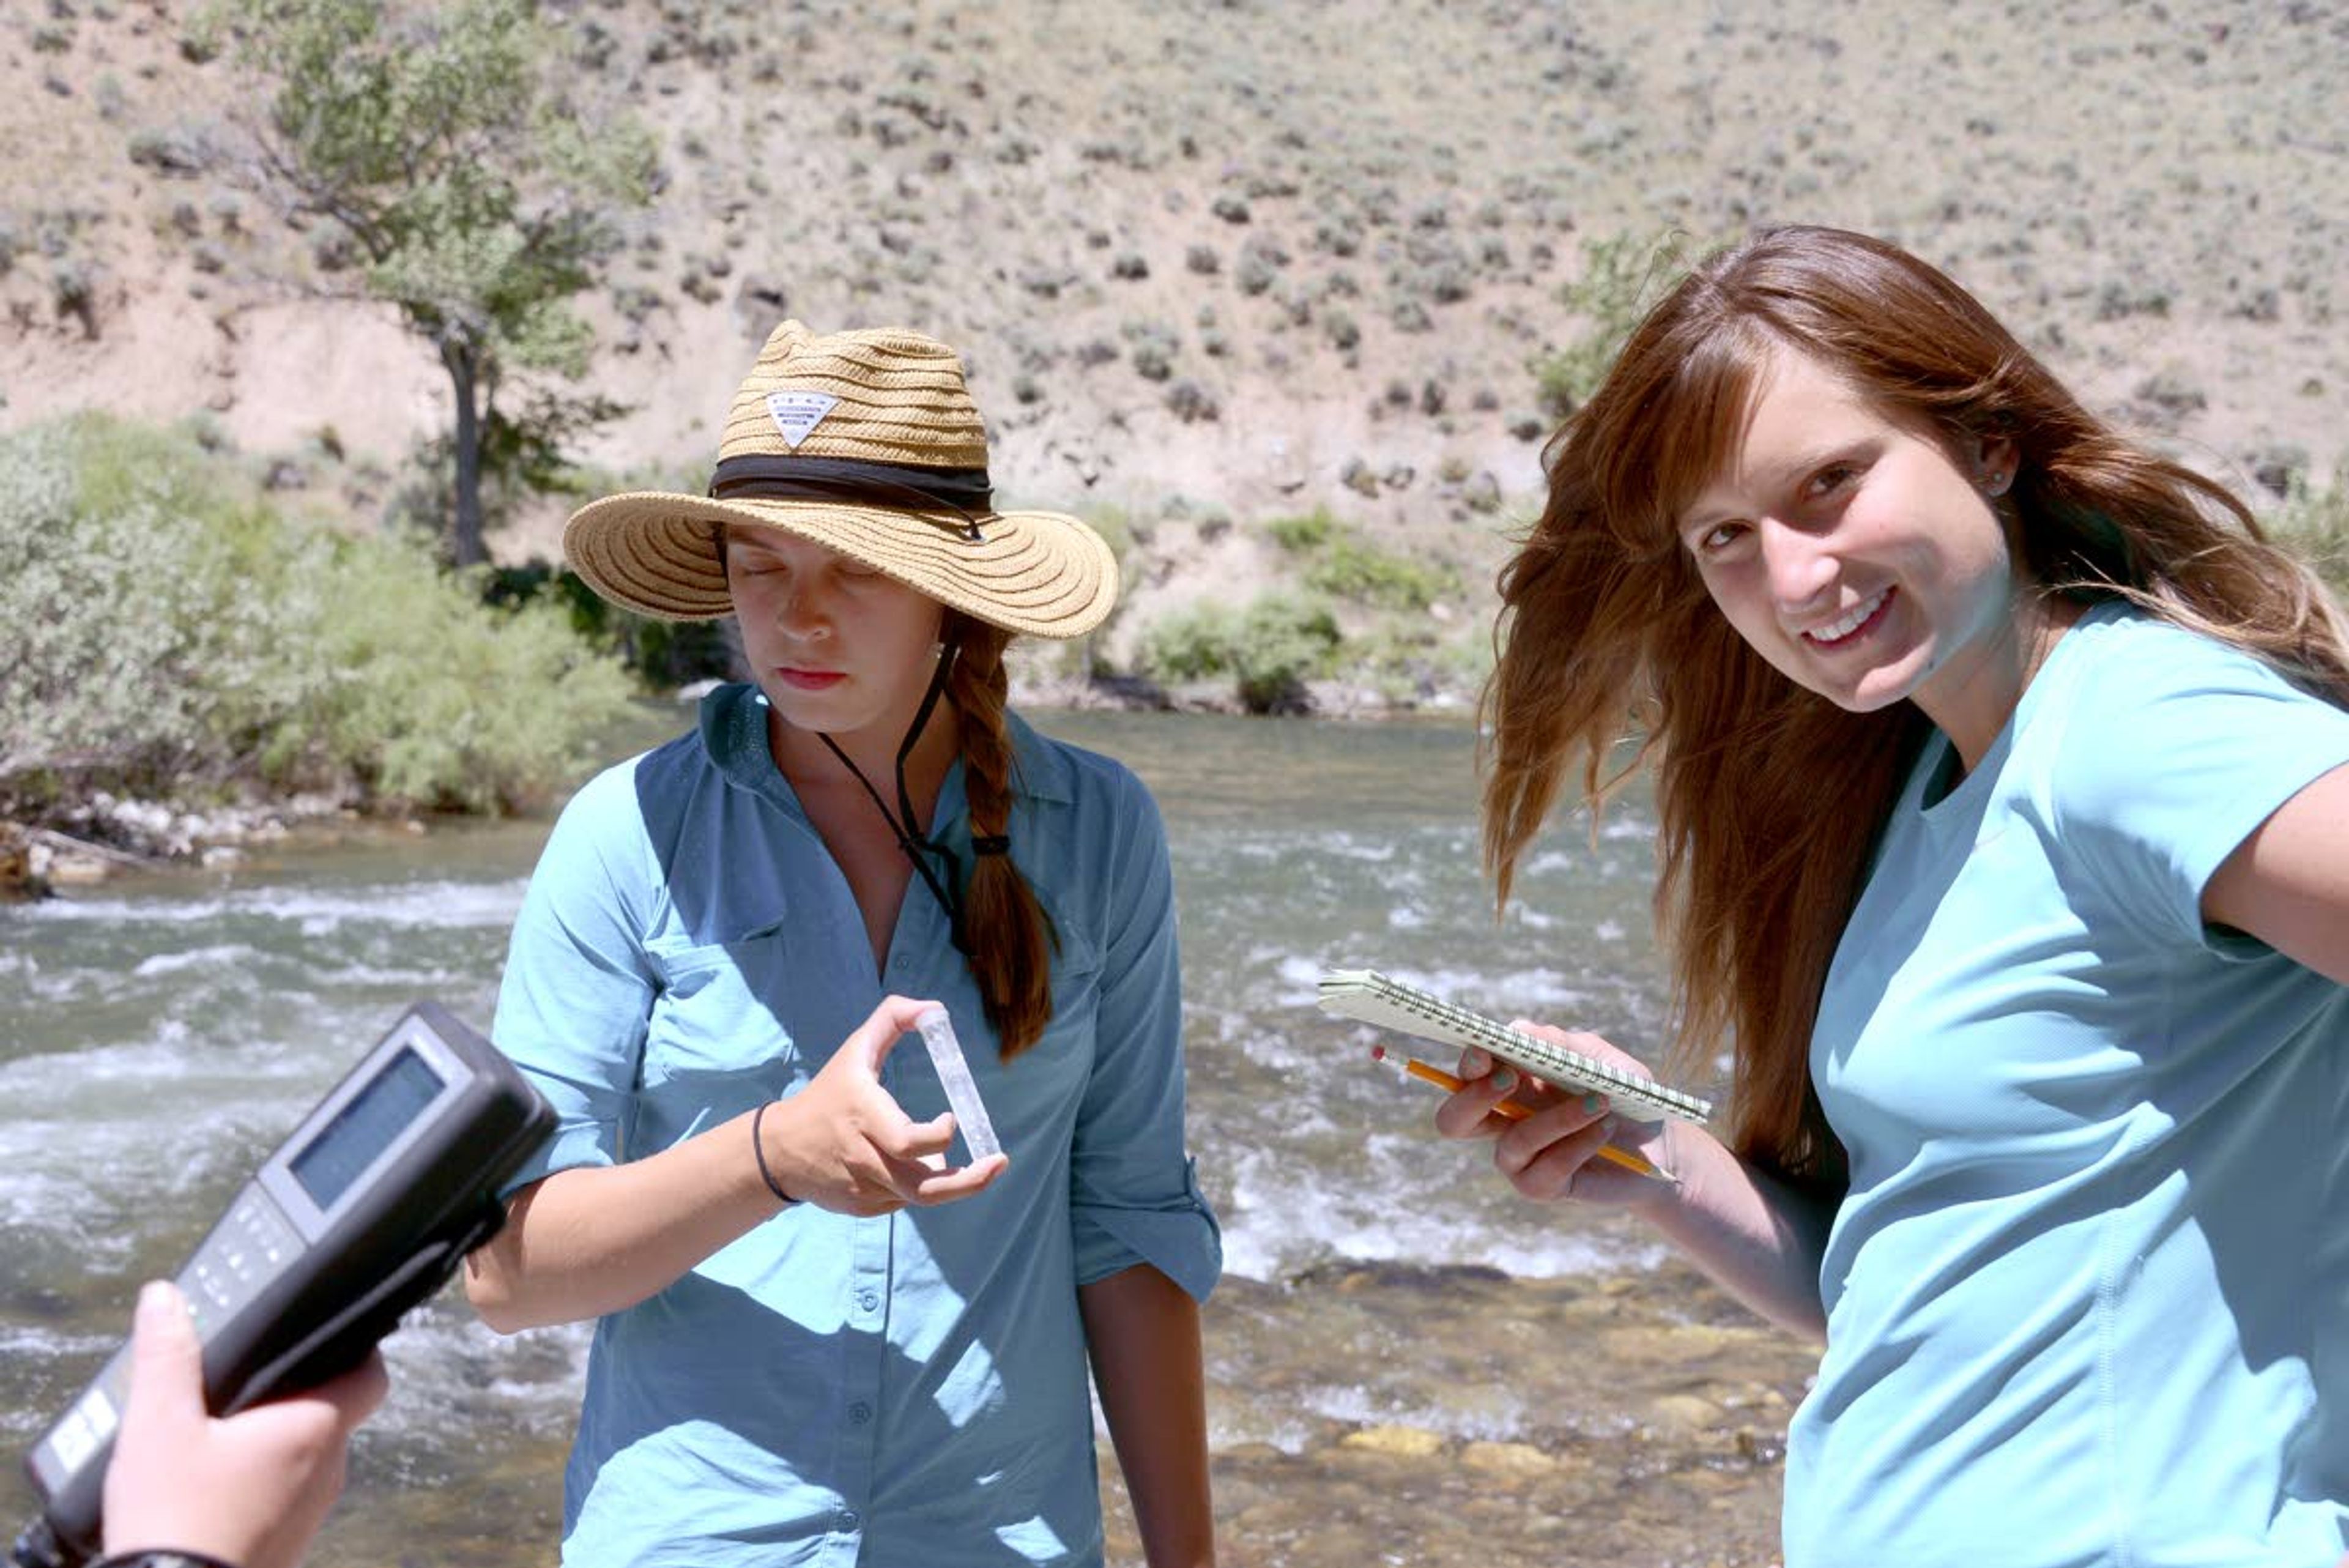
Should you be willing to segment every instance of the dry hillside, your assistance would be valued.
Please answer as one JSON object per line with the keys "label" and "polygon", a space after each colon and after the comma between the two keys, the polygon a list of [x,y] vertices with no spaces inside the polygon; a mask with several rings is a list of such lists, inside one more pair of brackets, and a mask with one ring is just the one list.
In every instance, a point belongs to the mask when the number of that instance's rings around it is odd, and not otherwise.
{"label": "dry hillside", "polygon": [[[2277,483],[2297,463],[2327,480],[2349,441],[2349,337],[2340,322],[2349,243],[2349,12],[2332,3],[1696,4],[1165,3],[833,4],[831,0],[548,0],[585,79],[658,130],[667,186],[595,300],[598,385],[634,408],[582,455],[602,465],[702,469],[730,389],[773,321],[916,324],[964,347],[999,439],[998,487],[1009,500],[1119,517],[1138,545],[1134,621],[1282,560],[1263,524],[1322,505],[1365,538],[1461,566],[1459,598],[1423,613],[1462,628],[1476,620],[1503,532],[1537,480],[1537,359],[1583,330],[1559,296],[1597,240],[1675,229],[1708,240],[1766,221],[1826,221],[1888,234],[1948,266],[2002,312],[2097,404],[2243,484]],[[164,421],[202,412],[244,451],[284,459],[280,481],[378,507],[411,446],[446,418],[439,371],[379,309],[325,297],[316,233],[293,234],[254,195],[179,165],[258,95],[225,59],[190,59],[181,0],[8,0],[0,34],[0,422],[95,405]],[[548,519],[531,517],[497,544],[509,556],[545,547]]]}

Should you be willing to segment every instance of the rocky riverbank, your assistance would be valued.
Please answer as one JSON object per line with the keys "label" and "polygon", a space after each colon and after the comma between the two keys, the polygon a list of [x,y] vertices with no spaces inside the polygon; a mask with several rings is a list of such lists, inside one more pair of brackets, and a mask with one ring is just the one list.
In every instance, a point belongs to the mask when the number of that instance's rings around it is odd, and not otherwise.
{"label": "rocky riverbank", "polygon": [[[304,794],[243,804],[194,808],[98,792],[33,824],[0,819],[0,901],[46,896],[58,888],[95,885],[117,875],[180,867],[215,867],[236,865],[257,846],[273,846],[335,826],[367,821],[347,802],[336,796]],[[401,831],[423,831],[419,820],[375,818],[375,826]]]}
{"label": "rocky riverbank", "polygon": [[[369,815],[350,797],[306,793],[234,805],[195,807],[98,791],[34,823],[0,819],[0,901],[44,896],[57,888],[95,885],[123,872],[233,866],[260,846],[278,845],[294,836],[349,830],[425,832],[428,819],[411,815]],[[1025,661],[1014,664],[1011,702],[1021,710],[1241,713],[1247,711],[1232,680],[1164,685],[1142,678],[1103,674],[1078,677]],[[1330,680],[1300,682],[1270,716],[1371,720],[1411,714],[1468,714],[1475,708],[1475,692],[1436,684],[1399,695],[1361,682]],[[674,694],[680,711],[673,728],[682,730],[704,684]],[[631,722],[630,740],[651,743],[659,726]]]}

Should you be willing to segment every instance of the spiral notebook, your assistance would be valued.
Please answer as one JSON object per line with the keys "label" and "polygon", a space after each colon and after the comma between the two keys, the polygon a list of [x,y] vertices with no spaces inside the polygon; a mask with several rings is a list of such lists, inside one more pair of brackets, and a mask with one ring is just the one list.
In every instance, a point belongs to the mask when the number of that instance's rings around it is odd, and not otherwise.
{"label": "spiral notebook", "polygon": [[1319,981],[1319,1004],[1324,1011],[1433,1041],[1481,1049],[1553,1085],[1607,1096],[1613,1112],[1635,1120],[1655,1122],[1671,1116],[1702,1123],[1712,1115],[1711,1102],[1550,1044],[1372,971],[1331,971]]}

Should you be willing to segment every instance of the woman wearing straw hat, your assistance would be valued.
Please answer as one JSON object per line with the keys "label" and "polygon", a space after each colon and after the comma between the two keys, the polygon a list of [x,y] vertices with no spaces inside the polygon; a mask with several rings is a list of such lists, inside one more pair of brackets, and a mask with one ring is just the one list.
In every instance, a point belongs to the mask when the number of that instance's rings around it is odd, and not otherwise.
{"label": "woman wearing straw hat", "polygon": [[1712,257],[1652,310],[1552,447],[1547,511],[1503,576],[1506,639],[1493,681],[1485,842],[1501,888],[1572,771],[1595,809],[1630,715],[1657,771],[1658,859],[1688,1050],[1734,1045],[1736,1112],[1724,1141],[1682,1122],[1645,1143],[1677,1184],[1631,1178],[1590,1158],[1609,1134],[1604,1105],[1524,1088],[1536,1114],[1512,1124],[1493,1113],[1512,1087],[1480,1059],[1437,1121],[1452,1136],[1494,1137],[1497,1168],[1526,1196],[1629,1204],[1758,1311],[1826,1340],[1822,1366],[1789,1431],[1784,1531],[1787,1565],[2336,1564],[2349,1543],[2349,617],[2303,565],[2267,543],[2236,497],[2095,420],[1974,298],[1925,262],[1867,235],[1794,227]]}
{"label": "woman wearing straw hat", "polygon": [[[1221,1266],[1216,1229],[1185,1155],[1179,982],[1171,879],[1155,805],[1121,765],[1040,736],[1006,710],[1003,648],[1014,633],[1075,638],[1101,622],[1117,592],[1111,552],[1075,518],[990,507],[984,431],[951,349],[902,330],[814,335],[794,321],[776,329],[732,403],[709,495],[620,494],[583,507],[564,534],[574,567],[609,600],[669,619],[737,615],[755,680],[706,697],[698,731],[593,780],[562,814],[516,921],[495,1034],[558,1110],[559,1132],[511,1198],[509,1227],[474,1260],[468,1293],[499,1330],[596,1318],[584,1412],[565,1479],[566,1563],[1095,1564],[1102,1555],[1088,1357],[1153,1565],[1211,1562],[1197,1309]],[[893,1050],[921,1004],[946,1006],[1003,1151],[958,1168],[941,1081],[922,1052]]]}

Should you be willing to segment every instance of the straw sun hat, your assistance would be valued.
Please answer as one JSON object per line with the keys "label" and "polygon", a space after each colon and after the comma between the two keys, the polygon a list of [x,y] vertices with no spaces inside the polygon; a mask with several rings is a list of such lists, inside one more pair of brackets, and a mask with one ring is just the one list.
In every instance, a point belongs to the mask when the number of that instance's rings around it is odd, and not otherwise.
{"label": "straw sun hat", "polygon": [[1042,511],[998,512],[991,508],[985,431],[954,350],[923,335],[892,328],[817,335],[790,320],[773,331],[730,406],[709,495],[633,492],[602,498],[574,512],[564,528],[564,550],[574,570],[605,598],[651,617],[674,620],[714,618],[733,613],[714,525],[730,524],[776,528],[835,550],[977,619],[1007,629],[1050,639],[1072,639],[1095,628],[1112,608],[1119,587],[1115,560],[1103,540],[1075,517]]}

